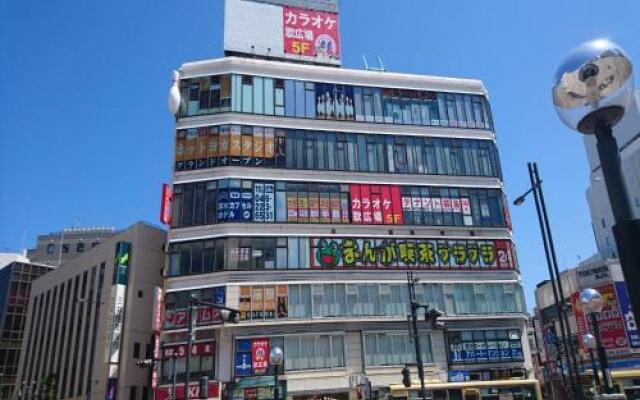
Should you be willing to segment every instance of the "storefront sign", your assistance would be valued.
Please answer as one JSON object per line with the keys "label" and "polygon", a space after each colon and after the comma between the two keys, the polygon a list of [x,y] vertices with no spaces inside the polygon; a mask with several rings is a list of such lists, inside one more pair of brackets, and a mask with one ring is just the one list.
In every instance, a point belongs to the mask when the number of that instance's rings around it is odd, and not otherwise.
{"label": "storefront sign", "polygon": [[273,222],[275,219],[275,211],[274,207],[275,201],[275,194],[274,196],[275,186],[273,183],[254,183],[254,201],[253,210],[254,216],[253,220],[259,222]]}
{"label": "storefront sign", "polygon": [[448,371],[448,381],[451,382],[465,382],[470,380],[470,375],[469,371]]}
{"label": "storefront sign", "polygon": [[591,265],[577,267],[576,270],[579,286],[581,288],[591,288],[599,286],[608,283],[612,282],[612,278],[609,269],[608,265],[604,264],[595,266]]}
{"label": "storefront sign", "polygon": [[[156,400],[170,400],[172,387],[170,386],[164,386],[162,387],[155,388],[154,392]],[[220,393],[219,386],[219,382],[208,382],[208,398],[214,398],[219,397]],[[199,399],[199,392],[200,388],[198,383],[190,383],[188,390],[189,390],[188,397],[190,399]],[[184,384],[180,384],[175,387],[175,391],[176,399],[184,399]]]}
{"label": "storefront sign", "polygon": [[251,343],[252,349],[252,366],[254,374],[264,374],[268,368],[269,346],[269,338],[260,338],[258,339],[252,339]]}
{"label": "storefront sign", "polygon": [[625,282],[615,282],[616,291],[620,308],[620,310],[625,322],[625,327],[630,346],[633,348],[640,348],[640,333],[636,324],[635,317],[630,306],[629,296],[627,290],[627,286]]}
{"label": "storefront sign", "polygon": [[[603,346],[606,349],[615,353],[628,348],[629,344],[625,327],[625,322],[619,307],[615,289],[613,284],[607,284],[596,288],[602,296],[604,301],[604,305],[601,313],[597,314],[597,321]],[[574,315],[578,329],[581,348],[585,351],[585,347],[581,337],[588,332],[593,331],[589,329],[590,323],[587,317],[576,304],[581,293],[579,291],[572,294],[571,298]]]}
{"label": "storefront sign", "polygon": [[[213,355],[215,350],[215,342],[203,342],[201,343],[193,343],[191,347],[191,355],[196,356],[205,357]],[[181,358],[186,357],[187,351],[187,344],[180,344],[178,345],[166,345],[162,348],[163,356],[166,359],[174,357]]]}
{"label": "storefront sign", "polygon": [[310,262],[312,268],[344,268],[401,267],[446,268],[458,267],[479,268],[496,268],[513,269],[517,268],[511,242],[507,240],[452,240],[418,239],[409,240],[395,239],[313,238],[310,244]]}
{"label": "storefront sign", "polygon": [[[223,323],[223,319],[219,309],[208,306],[199,306],[193,309],[196,314],[196,326],[215,325]],[[164,315],[164,329],[174,329],[187,327],[188,321],[188,310],[184,307],[183,309],[165,310]],[[213,287],[214,297],[214,304],[224,306],[226,301],[226,287],[223,286]]]}
{"label": "storefront sign", "polygon": [[315,11],[285,6],[281,8],[283,13],[284,43],[284,50],[285,54],[291,54],[314,57],[320,60],[340,59],[338,14]]}

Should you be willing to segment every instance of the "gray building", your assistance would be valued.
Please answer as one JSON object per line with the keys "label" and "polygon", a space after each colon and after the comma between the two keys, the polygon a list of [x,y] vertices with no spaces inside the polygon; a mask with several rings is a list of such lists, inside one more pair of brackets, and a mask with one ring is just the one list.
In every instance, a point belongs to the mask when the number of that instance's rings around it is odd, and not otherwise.
{"label": "gray building", "polygon": [[[612,229],[614,221],[597,151],[595,137],[585,134],[584,139],[590,170],[590,184],[586,192],[595,237],[599,253],[602,258],[618,258],[617,251]],[[617,139],[622,166],[623,175],[634,218],[640,218],[640,89],[636,89],[633,103],[627,111],[624,117],[613,129],[613,135]]]}
{"label": "gray building", "polygon": [[80,255],[103,242],[110,237],[119,232],[114,227],[75,227],[73,228],[66,228],[61,231],[38,235],[35,248],[27,250],[27,256],[31,261],[44,263],[51,265],[59,265],[68,261]]}
{"label": "gray building", "polygon": [[0,294],[0,399],[9,399],[16,384],[20,354],[23,340],[31,287],[34,280],[51,271],[54,267],[42,264],[29,262],[25,257],[17,254],[0,254]]}
{"label": "gray building", "polygon": [[135,362],[152,356],[152,337],[155,319],[153,313],[162,285],[162,273],[164,262],[165,231],[145,223],[139,222],[107,238],[98,246],[89,249],[41,279],[33,282],[17,381],[22,383],[15,389],[15,395],[21,395],[23,399],[46,398],[65,399],[107,399],[126,398],[134,400],[151,398],[148,389],[148,371],[137,368]]}
{"label": "gray building", "polygon": [[[428,382],[505,379],[528,376],[531,369],[523,294],[507,213],[495,134],[485,87],[480,80],[338,68],[333,57],[324,66],[270,59],[287,52],[282,25],[318,21],[330,27],[338,15],[296,8],[294,2],[228,0],[225,42],[236,56],[184,63],[178,70],[170,99],[176,118],[172,224],[169,231],[162,340],[164,357],[177,356],[178,382],[185,382],[186,307],[190,296],[240,310],[239,324],[223,324],[210,307],[199,308],[189,383],[196,391],[198,378],[206,374],[211,380],[210,398],[272,400],[276,383],[267,356],[273,347],[282,347],[284,356],[277,383],[287,400],[306,400],[318,398],[356,399],[367,378],[375,395],[383,397],[401,383],[403,366],[415,363],[415,350],[405,327],[408,310],[407,271],[412,270],[419,279],[417,300],[443,311],[446,330],[434,329],[420,318],[421,348]],[[163,399],[171,389],[172,358],[163,364],[156,393]],[[255,50],[269,59],[236,54]]]}

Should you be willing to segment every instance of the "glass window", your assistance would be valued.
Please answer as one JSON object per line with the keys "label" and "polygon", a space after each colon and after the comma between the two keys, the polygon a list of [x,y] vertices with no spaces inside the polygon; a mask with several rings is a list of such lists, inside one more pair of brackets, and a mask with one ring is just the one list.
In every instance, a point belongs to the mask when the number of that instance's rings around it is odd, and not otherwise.
{"label": "glass window", "polygon": [[264,101],[264,91],[263,78],[259,77],[253,77],[253,112],[257,114],[265,114]]}
{"label": "glass window", "polygon": [[285,116],[290,117],[294,117],[296,109],[295,96],[295,85],[293,80],[284,80],[284,99],[285,101],[284,106],[284,110]]}
{"label": "glass window", "polygon": [[304,82],[300,81],[295,81],[295,116],[300,118],[304,118],[306,109],[305,104],[305,93]]}
{"label": "glass window", "polygon": [[242,106],[241,110],[245,113],[253,113],[253,80],[251,76],[246,76],[242,76]]}

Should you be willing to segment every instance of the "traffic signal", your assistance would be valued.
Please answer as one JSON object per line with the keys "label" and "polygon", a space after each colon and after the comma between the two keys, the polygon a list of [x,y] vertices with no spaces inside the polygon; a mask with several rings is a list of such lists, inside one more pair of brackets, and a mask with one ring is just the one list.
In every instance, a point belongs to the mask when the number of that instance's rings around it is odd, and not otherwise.
{"label": "traffic signal", "polygon": [[431,328],[434,329],[442,329],[444,326],[443,322],[437,320],[444,314],[442,312],[434,308],[430,308],[425,314],[425,322],[429,322],[431,324]]}
{"label": "traffic signal", "polygon": [[411,379],[410,372],[409,368],[405,366],[402,370],[402,382],[404,386],[408,388],[411,387]]}
{"label": "traffic signal", "polygon": [[239,321],[239,314],[237,311],[229,309],[221,309],[220,312],[221,318],[226,322],[238,323]]}
{"label": "traffic signal", "polygon": [[151,359],[143,359],[145,360],[140,360],[135,363],[138,368],[149,368],[153,366],[153,360]]}

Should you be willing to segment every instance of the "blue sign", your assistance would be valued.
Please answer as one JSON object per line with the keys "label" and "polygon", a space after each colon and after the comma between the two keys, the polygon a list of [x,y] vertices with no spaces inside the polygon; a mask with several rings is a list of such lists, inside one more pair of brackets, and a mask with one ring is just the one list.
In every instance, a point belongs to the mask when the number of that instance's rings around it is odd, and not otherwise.
{"label": "blue sign", "polygon": [[625,320],[625,327],[629,343],[632,348],[636,348],[640,347],[640,333],[636,324],[634,315],[630,307],[630,303],[626,285],[626,282],[615,282],[615,286],[617,294],[620,311]]}
{"label": "blue sign", "polygon": [[226,287],[224,286],[219,286],[221,287],[216,287],[213,289],[214,293],[214,304],[220,305],[224,305],[225,303],[226,291]]}
{"label": "blue sign", "polygon": [[470,375],[469,371],[448,371],[448,381],[451,382],[462,382],[469,381],[470,379]]}
{"label": "blue sign", "polygon": [[242,377],[251,376],[252,370],[252,365],[251,352],[243,352],[241,353],[236,353],[235,368],[235,376]]}
{"label": "blue sign", "polygon": [[227,220],[227,211],[228,195],[227,191],[223,190],[219,190],[218,192],[217,211],[217,217],[218,221],[222,222]]}

